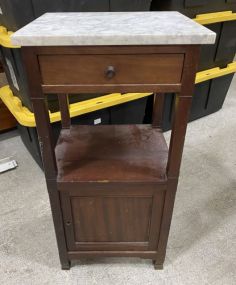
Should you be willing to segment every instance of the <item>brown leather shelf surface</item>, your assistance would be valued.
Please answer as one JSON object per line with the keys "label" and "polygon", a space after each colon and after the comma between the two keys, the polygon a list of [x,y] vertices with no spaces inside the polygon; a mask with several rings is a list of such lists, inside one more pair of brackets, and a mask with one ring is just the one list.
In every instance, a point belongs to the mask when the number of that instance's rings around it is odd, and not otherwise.
{"label": "brown leather shelf surface", "polygon": [[101,125],[99,126],[71,126],[71,128],[62,130],[55,150],[58,169],[58,182],[153,182],[166,182],[166,169],[168,154],[168,149],[163,135],[159,129],[154,129],[148,125]]}

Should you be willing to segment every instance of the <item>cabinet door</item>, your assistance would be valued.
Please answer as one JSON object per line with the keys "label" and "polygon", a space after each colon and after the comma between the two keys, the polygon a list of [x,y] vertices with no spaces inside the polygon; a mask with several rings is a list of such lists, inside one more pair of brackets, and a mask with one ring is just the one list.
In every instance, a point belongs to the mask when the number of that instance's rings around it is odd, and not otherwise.
{"label": "cabinet door", "polygon": [[68,247],[69,251],[80,250],[156,250],[162,214],[162,210],[164,201],[164,191],[156,191],[155,194],[148,196],[123,195],[115,194],[107,196],[97,195],[99,196],[71,196],[66,193],[61,193],[61,197],[66,234]]}

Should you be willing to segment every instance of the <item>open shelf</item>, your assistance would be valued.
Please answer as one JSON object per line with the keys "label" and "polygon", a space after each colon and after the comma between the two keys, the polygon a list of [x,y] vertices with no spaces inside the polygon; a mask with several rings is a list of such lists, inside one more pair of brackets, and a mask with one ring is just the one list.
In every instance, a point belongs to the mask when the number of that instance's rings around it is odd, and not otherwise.
{"label": "open shelf", "polygon": [[113,125],[81,126],[73,126],[69,129],[63,129],[60,135],[55,149],[58,171],[58,176],[57,180],[59,183],[78,182],[159,182],[161,183],[166,181],[166,169],[168,154],[168,149],[162,133],[159,129],[154,129],[149,125]]}

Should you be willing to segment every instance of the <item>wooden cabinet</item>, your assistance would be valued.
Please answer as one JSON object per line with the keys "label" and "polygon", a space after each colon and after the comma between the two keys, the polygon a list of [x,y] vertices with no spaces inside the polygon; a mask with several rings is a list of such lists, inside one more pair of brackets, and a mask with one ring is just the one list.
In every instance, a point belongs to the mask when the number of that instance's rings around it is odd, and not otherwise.
{"label": "wooden cabinet", "polygon": [[[57,238],[62,268],[69,269],[71,260],[83,257],[108,256],[133,256],[152,259],[158,269],[163,268],[169,231],[177,186],[189,110],[191,105],[192,95],[199,51],[199,46],[177,45],[179,46],[133,46],[105,47],[101,46],[87,47],[22,47],[28,73],[32,99],[44,164],[45,172]],[[70,126],[67,93],[86,92],[142,92],[155,91],[156,95],[153,119],[153,125]],[[62,128],[58,141],[53,143],[48,114],[43,92],[58,93],[62,119]],[[163,92],[176,92],[173,127],[169,149],[159,126],[162,118]]]}
{"label": "wooden cabinet", "polygon": [[[22,53],[26,68],[39,139],[61,263],[63,269],[69,269],[71,261],[85,257],[114,256],[132,256],[152,259],[157,270],[163,268],[181,162],[187,124],[191,104],[200,49],[200,45],[214,43],[215,34],[176,12],[166,13],[131,12],[129,13],[68,13],[46,14],[16,33],[11,38],[14,44],[22,46]],[[155,93],[155,100],[152,125],[71,126],[70,113],[67,94],[80,93],[117,93]],[[54,143],[45,96],[50,93],[57,94],[62,118],[62,128],[58,141]],[[165,93],[175,93],[174,110],[171,139],[168,148],[161,130],[162,113]]]}
{"label": "wooden cabinet", "polygon": [[160,130],[144,125],[137,126],[133,125],[124,126],[112,125],[95,126],[73,126],[62,131],[56,147],[56,155],[58,170],[57,183],[62,204],[63,217],[68,249],[70,251],[87,251],[92,249],[96,251],[121,251],[125,254],[130,250],[134,256],[143,252],[157,252],[158,238],[160,228],[167,182],[166,169],[168,154],[167,146]]}

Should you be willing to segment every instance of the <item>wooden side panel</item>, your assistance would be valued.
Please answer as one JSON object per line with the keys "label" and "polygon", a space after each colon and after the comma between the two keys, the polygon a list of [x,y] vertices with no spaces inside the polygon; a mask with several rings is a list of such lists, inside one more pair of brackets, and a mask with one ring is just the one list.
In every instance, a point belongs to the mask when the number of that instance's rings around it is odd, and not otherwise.
{"label": "wooden side panel", "polygon": [[169,150],[169,154],[167,168],[168,184],[163,213],[163,217],[162,221],[160,238],[158,248],[158,254],[156,260],[156,267],[159,268],[163,266],[164,261],[165,257],[168,238],[171,222],[174,205],[176,190],[177,190],[178,180],[181,163],[184,144],[188,120],[188,116],[191,108],[192,97],[194,89],[195,76],[197,69],[197,64],[199,60],[200,49],[199,46],[193,46],[187,53],[185,57],[185,62],[182,81],[182,89],[180,93],[176,95],[175,100],[174,121],[173,119],[171,137]]}
{"label": "wooden side panel", "polygon": [[25,64],[26,70],[28,77],[30,96],[32,100],[35,116],[41,151],[43,159],[44,168],[47,185],[51,207],[55,230],[58,246],[61,265],[63,269],[70,269],[70,261],[67,254],[66,239],[64,229],[61,206],[59,194],[57,188],[56,179],[57,169],[55,160],[54,143],[51,126],[49,118],[49,113],[47,107],[45,103],[45,98],[41,88],[41,81],[40,72],[37,60],[37,56],[33,47],[29,48],[21,48],[22,54]]}
{"label": "wooden side panel", "polygon": [[82,198],[74,197],[71,200],[76,242],[140,242],[148,241],[150,224],[151,213],[152,197],[86,197]]}
{"label": "wooden side panel", "polygon": [[71,196],[61,192],[61,197],[63,208],[63,213],[69,250],[143,250],[156,250],[157,246],[163,206],[164,200],[164,192],[158,191],[153,195],[149,196],[135,196],[135,192],[130,196],[125,196],[119,195],[118,191],[112,191],[112,187],[110,192],[113,192],[113,196],[101,196],[103,195],[82,197],[76,196]]}
{"label": "wooden side panel", "polygon": [[71,124],[71,122],[69,110],[69,99],[67,94],[60,94],[59,96],[58,94],[58,99],[60,108],[61,116],[61,124],[63,129],[69,129]]}

